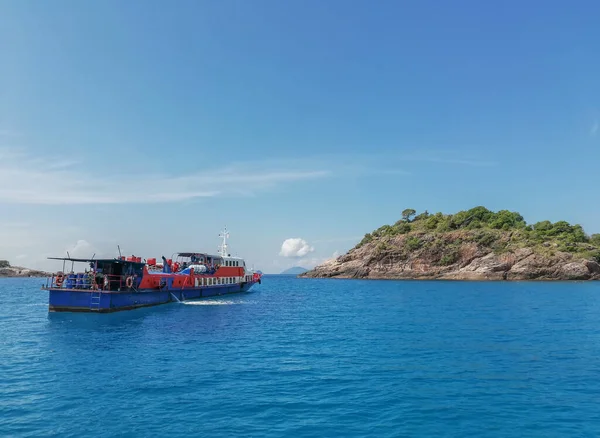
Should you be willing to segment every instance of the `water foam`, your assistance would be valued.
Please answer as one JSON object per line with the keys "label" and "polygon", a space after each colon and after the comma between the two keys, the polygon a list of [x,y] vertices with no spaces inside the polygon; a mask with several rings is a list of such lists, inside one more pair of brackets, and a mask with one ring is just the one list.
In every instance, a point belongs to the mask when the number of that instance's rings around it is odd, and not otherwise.
{"label": "water foam", "polygon": [[201,301],[183,301],[182,304],[191,305],[231,305],[244,304],[248,304],[248,302],[239,301],[225,300],[205,300]]}

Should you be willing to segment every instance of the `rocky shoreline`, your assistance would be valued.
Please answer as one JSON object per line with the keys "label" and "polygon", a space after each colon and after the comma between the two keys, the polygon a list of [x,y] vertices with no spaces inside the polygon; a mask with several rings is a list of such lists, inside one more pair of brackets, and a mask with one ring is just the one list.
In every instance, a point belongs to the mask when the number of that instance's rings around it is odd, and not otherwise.
{"label": "rocky shoreline", "polygon": [[52,275],[46,272],[30,269],[22,267],[13,266],[9,267],[0,268],[0,278],[11,278],[15,277],[19,278],[36,277],[46,277]]}
{"label": "rocky shoreline", "polygon": [[600,280],[600,264],[591,260],[575,260],[571,254],[559,253],[552,257],[546,257],[536,254],[530,249],[523,249],[508,255],[484,254],[464,259],[453,266],[443,267],[432,266],[427,260],[415,257],[397,264],[373,259],[369,254],[350,253],[324,263],[297,277],[303,278],[388,279],[423,280],[513,281],[524,280]]}
{"label": "rocky shoreline", "polygon": [[441,280],[486,281],[509,281],[536,280],[541,281],[556,280],[560,281],[585,280],[600,280],[600,264],[591,260],[573,260],[569,254],[561,254],[555,258],[540,257],[525,251],[516,254],[512,257],[501,257],[491,254],[473,258],[453,267],[443,268],[433,268],[427,263],[417,259],[402,264],[398,266],[390,266],[383,263],[367,263],[359,259],[341,257],[324,263],[297,277],[301,278],[332,278],[349,279],[353,278],[387,280]]}

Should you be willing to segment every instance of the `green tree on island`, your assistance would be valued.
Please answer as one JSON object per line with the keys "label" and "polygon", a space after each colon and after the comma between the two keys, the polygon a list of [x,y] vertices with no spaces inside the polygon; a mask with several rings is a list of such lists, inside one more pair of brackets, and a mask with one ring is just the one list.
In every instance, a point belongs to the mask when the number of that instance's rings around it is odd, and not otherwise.
{"label": "green tree on island", "polygon": [[405,209],[402,213],[402,219],[406,222],[410,222],[412,215],[413,217],[416,213],[417,212],[413,209]]}

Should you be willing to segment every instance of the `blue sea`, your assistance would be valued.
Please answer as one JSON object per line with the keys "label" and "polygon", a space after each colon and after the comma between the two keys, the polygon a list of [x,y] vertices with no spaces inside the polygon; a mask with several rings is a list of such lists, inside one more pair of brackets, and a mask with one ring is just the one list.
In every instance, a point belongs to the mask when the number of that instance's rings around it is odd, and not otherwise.
{"label": "blue sea", "polygon": [[39,290],[42,279],[0,279],[0,436],[29,437],[225,437],[339,437],[600,437],[600,283],[540,283],[379,281],[298,279],[284,276],[265,276],[251,293],[186,304],[173,304],[113,314],[48,314],[46,293]]}

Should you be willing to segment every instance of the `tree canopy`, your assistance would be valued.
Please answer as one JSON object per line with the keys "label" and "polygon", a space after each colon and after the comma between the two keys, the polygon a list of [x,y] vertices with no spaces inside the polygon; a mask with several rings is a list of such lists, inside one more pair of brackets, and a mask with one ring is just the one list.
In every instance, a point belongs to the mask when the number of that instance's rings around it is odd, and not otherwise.
{"label": "tree canopy", "polygon": [[414,216],[416,213],[417,212],[413,209],[405,209],[402,213],[402,219],[407,222],[409,222],[412,216]]}
{"label": "tree canopy", "polygon": [[367,235],[357,246],[359,247],[377,238],[413,233],[443,233],[461,230],[480,230],[479,244],[487,244],[496,240],[501,232],[510,232],[512,242],[518,245],[539,246],[550,245],[561,251],[584,253],[600,261],[600,234],[587,235],[580,225],[572,225],[565,221],[552,222],[547,220],[528,225],[520,213],[508,210],[492,211],[482,206],[477,206],[471,209],[451,214],[444,214],[440,212],[433,214],[426,212],[419,214],[413,209],[406,209],[402,211],[402,218],[393,225],[385,225]]}

